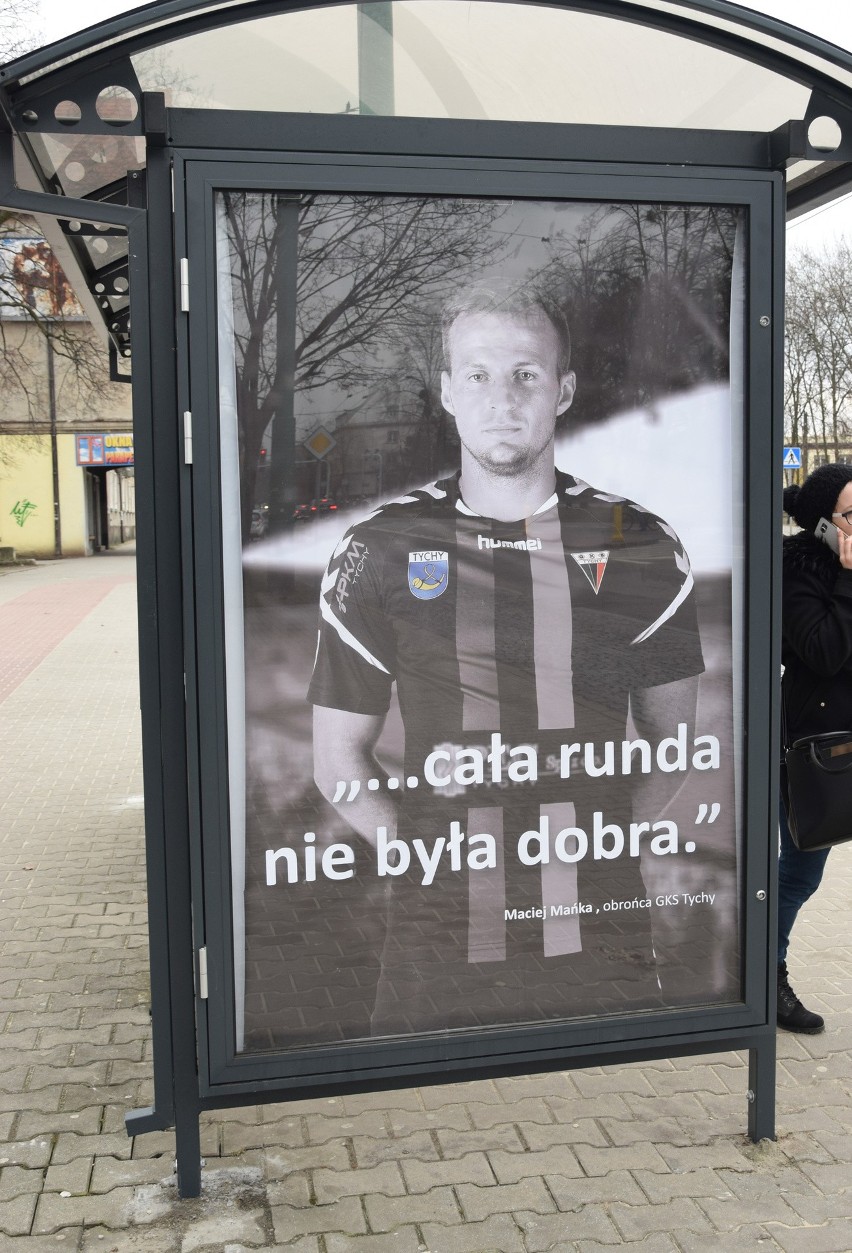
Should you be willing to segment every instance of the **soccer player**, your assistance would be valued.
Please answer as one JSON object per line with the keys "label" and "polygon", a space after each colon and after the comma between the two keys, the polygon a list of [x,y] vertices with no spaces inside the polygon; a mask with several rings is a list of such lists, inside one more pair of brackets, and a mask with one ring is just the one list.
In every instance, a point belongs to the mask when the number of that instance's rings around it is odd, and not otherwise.
{"label": "soccer player", "polygon": [[[703,668],[688,558],[671,527],[637,505],[597,490],[554,466],[555,429],[575,394],[568,325],[562,312],[534,289],[473,288],[446,306],[441,403],[455,419],[461,444],[461,471],[381,507],[347,533],[331,558],[322,586],[319,645],[308,697],[314,705],[315,778],[322,793],[376,849],[392,888],[373,1034],[498,1024],[650,1008],[661,1003],[641,864],[648,847],[631,852],[626,839],[632,818],[654,821],[661,812],[660,785],[677,786],[670,775],[621,770],[621,744],[631,726],[652,745],[694,719],[698,675]],[[389,780],[374,756],[395,683],[405,732],[403,777]],[[594,744],[591,762],[579,752],[564,762],[565,746]],[[615,764],[607,762],[606,741],[616,743]]]}

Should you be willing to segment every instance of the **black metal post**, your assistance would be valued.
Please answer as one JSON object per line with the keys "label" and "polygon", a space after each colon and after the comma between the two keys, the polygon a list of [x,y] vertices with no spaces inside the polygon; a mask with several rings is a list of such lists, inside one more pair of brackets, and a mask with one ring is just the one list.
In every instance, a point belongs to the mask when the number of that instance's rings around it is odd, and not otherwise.
{"label": "black metal post", "polygon": [[775,1139],[775,1083],[776,1061],[776,1037],[773,1023],[772,1028],[760,1044],[749,1049],[748,1135],[755,1144],[762,1139]]}
{"label": "black metal post", "polygon": [[61,513],[58,456],[55,372],[54,352],[51,334],[48,330],[46,338],[48,397],[51,451],[54,525],[54,558],[62,558]]}
{"label": "black metal post", "polygon": [[146,809],[146,839],[154,1060],[154,1107],[130,1112],[125,1120],[129,1135],[176,1126],[178,1190],[183,1197],[200,1194],[201,1173],[188,803],[181,549],[181,432],[177,425],[176,312],[170,152],[152,144],[148,152],[147,184],[142,172],[129,175],[129,198],[133,204],[147,203],[148,213],[130,228],[130,276],[137,369],[134,380],[134,431],[137,498],[137,563],[139,594],[139,643]]}
{"label": "black metal post", "polygon": [[358,54],[359,111],[361,115],[393,116],[395,112],[393,35],[392,4],[384,0],[373,0],[373,2],[358,4],[357,44]]}
{"label": "black metal post", "polygon": [[272,451],[269,482],[270,498],[270,529],[277,533],[292,526],[295,501],[295,404],[297,269],[300,198],[291,196],[278,196],[276,200],[275,259],[276,325],[275,408],[272,429]]}

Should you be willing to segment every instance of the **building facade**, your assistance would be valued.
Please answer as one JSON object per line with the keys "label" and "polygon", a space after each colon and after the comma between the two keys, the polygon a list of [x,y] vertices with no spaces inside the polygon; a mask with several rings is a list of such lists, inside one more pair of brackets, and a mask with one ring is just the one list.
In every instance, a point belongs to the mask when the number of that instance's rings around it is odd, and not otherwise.
{"label": "building facade", "polygon": [[26,559],[90,555],[135,538],[135,509],[130,386],[109,380],[106,349],[77,301],[54,254],[31,220],[8,217],[0,225],[0,548]]}

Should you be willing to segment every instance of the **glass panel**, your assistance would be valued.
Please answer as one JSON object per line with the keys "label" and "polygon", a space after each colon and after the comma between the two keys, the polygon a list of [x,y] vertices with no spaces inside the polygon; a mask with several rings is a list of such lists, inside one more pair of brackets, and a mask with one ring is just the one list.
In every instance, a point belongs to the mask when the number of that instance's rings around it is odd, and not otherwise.
{"label": "glass panel", "polygon": [[689,205],[228,192],[218,195],[219,380],[238,1052],[741,1000],[739,903],[742,650],[742,216],[733,209]]}
{"label": "glass panel", "polygon": [[329,113],[358,111],[357,6],[348,5],[273,17],[213,30],[131,57],[142,89],[163,91],[170,106]]}
{"label": "glass panel", "polygon": [[87,251],[93,269],[98,270],[127,255],[128,248],[126,236],[114,235],[104,236],[98,234],[91,236],[83,237],[83,246]]}
{"label": "glass panel", "polygon": [[759,130],[770,130],[805,111],[809,89],[717,49],[635,23],[549,7],[485,2],[458,5],[454,0],[401,0],[391,5],[377,3],[270,17],[197,35],[132,58],[144,90],[165,90],[174,103],[233,109],[390,113],[408,116]]}
{"label": "glass panel", "polygon": [[[754,11],[753,20],[745,13],[741,20],[729,15],[696,13],[690,10],[685,16],[707,27],[711,37],[716,30],[753,40],[756,45],[792,58],[808,69],[812,69],[820,74],[829,74],[847,86],[852,86],[852,74],[844,63],[848,62],[848,51],[836,46],[837,28],[831,30],[830,13],[820,13],[812,24],[813,13],[807,9],[806,18],[809,28],[806,32],[799,24],[805,10],[792,20],[791,37],[754,30],[750,22],[756,20],[772,22],[783,31],[788,19],[779,20],[775,13],[766,13],[768,6],[760,0],[750,0],[746,7]],[[676,0],[644,0],[644,7],[664,13],[684,16],[684,5]],[[830,41],[825,57],[799,46],[800,41],[823,38]],[[817,21],[826,33],[817,32]]]}
{"label": "glass panel", "polygon": [[76,135],[38,134],[31,137],[34,150],[47,178],[58,178],[63,192],[71,197],[85,197],[115,182],[124,180],[128,171],[143,168],[145,157],[145,146],[143,137],[125,135]]}

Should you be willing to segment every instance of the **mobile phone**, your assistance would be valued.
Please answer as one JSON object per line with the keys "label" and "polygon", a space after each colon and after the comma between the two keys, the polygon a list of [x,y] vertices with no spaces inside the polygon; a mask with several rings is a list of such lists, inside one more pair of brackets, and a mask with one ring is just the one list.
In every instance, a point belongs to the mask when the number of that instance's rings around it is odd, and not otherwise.
{"label": "mobile phone", "polygon": [[830,547],[835,554],[839,555],[838,530],[836,526],[825,518],[821,518],[818,523],[814,533],[816,537],[821,540]]}

